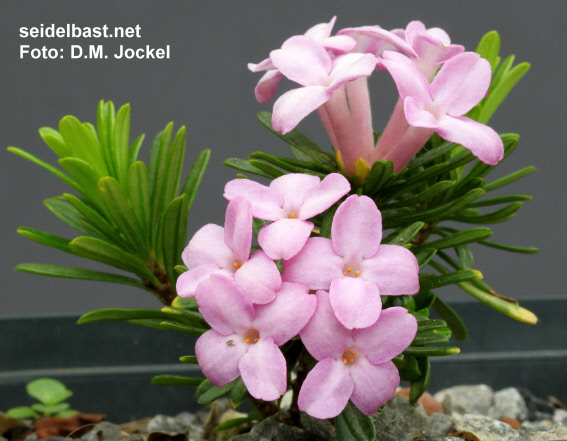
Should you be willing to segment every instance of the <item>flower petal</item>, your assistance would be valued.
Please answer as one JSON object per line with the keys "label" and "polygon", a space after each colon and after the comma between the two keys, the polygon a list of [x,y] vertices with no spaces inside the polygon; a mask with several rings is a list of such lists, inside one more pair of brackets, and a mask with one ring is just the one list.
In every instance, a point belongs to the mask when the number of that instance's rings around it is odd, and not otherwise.
{"label": "flower petal", "polygon": [[282,282],[280,273],[275,263],[270,259],[266,255],[262,250],[257,250],[252,254],[251,258],[238,269],[235,274],[235,280],[239,286],[243,289],[250,301],[257,304],[262,304],[270,302],[275,298],[276,292],[280,289]]}
{"label": "flower petal", "polygon": [[332,79],[330,86],[333,90],[339,87],[343,84],[361,77],[367,77],[371,75],[376,66],[376,60],[375,56],[371,54],[350,53],[348,54],[338,56],[333,59],[333,69],[330,75]]}
{"label": "flower petal", "polygon": [[254,91],[255,93],[255,97],[258,103],[263,104],[268,102],[272,100],[275,93],[278,85],[283,75],[276,69],[274,70],[268,70],[261,78],[257,84]]}
{"label": "flower petal", "polygon": [[399,53],[391,51],[385,51],[382,56],[382,62],[393,78],[395,82],[402,101],[409,96],[414,97],[420,105],[426,106],[432,102],[429,92],[430,85],[424,75],[415,63],[409,58]]}
{"label": "flower petal", "polygon": [[323,86],[309,86],[291,90],[282,95],[274,104],[272,119],[272,127],[283,134],[287,134],[297,126],[301,120],[330,99],[332,91]]}
{"label": "flower petal", "polygon": [[376,253],[382,237],[382,224],[381,215],[373,200],[366,196],[362,196],[352,195],[341,204],[335,213],[332,224],[331,235],[332,245],[336,254],[343,257],[346,261],[372,257]]}
{"label": "flower petal", "polygon": [[332,308],[338,320],[348,329],[365,328],[374,324],[380,315],[382,305],[379,290],[375,283],[351,277],[344,277],[342,278],[334,278],[331,283],[330,291],[329,291]]}
{"label": "flower petal", "polygon": [[401,246],[382,244],[378,249],[377,253],[371,258],[362,261],[360,278],[374,282],[378,287],[381,295],[409,295],[416,294],[419,290],[419,266],[417,260],[412,252]]}
{"label": "flower petal", "polygon": [[343,175],[337,173],[333,173],[326,176],[319,184],[307,191],[303,197],[303,202],[299,211],[299,219],[308,219],[316,215],[321,213],[330,207],[342,197],[349,192],[351,188],[349,182]]}
{"label": "flower petal", "polygon": [[246,262],[250,257],[250,253],[252,241],[252,217],[250,204],[244,197],[236,197],[230,201],[227,207],[225,217],[224,240],[226,244],[234,253],[237,259],[241,262]]}
{"label": "flower petal", "polygon": [[278,192],[283,198],[283,207],[286,217],[290,217],[292,213],[297,217],[302,203],[303,202],[305,193],[316,187],[320,184],[321,180],[319,177],[300,173],[294,174],[287,174],[273,180],[270,184],[270,188]]}
{"label": "flower petal", "polygon": [[328,50],[332,51],[336,55],[344,54],[351,51],[357,44],[356,40],[352,38],[345,35],[337,35],[320,40],[321,44]]}
{"label": "flower petal", "polygon": [[[427,110],[421,108],[419,104],[415,98],[409,96],[404,99],[404,113],[408,124],[414,127],[429,128],[435,129],[440,125],[434,116],[434,115]],[[394,149],[390,150],[393,151]]]}
{"label": "flower petal", "polygon": [[280,219],[270,224],[265,226],[259,231],[258,238],[258,242],[268,257],[273,260],[286,259],[290,259],[298,253],[302,248],[310,235],[313,228],[313,223],[297,219]]}
{"label": "flower petal", "polygon": [[205,264],[213,264],[220,268],[230,268],[235,259],[233,251],[224,243],[224,228],[214,224],[207,224],[197,231],[184,250],[182,254],[182,259],[188,269],[192,269]]}
{"label": "flower petal", "polygon": [[272,338],[277,346],[281,346],[300,332],[305,326],[314,313],[317,302],[316,296],[308,294],[308,289],[305,285],[292,283],[283,283],[274,301],[268,304],[256,306],[256,318],[253,325],[259,332],[261,336],[268,336]]}
{"label": "flower petal", "polygon": [[248,329],[255,316],[255,312],[252,304],[242,289],[238,286],[236,282],[223,275],[217,274],[212,274],[210,280],[206,280],[200,283],[196,291],[196,300],[199,307],[199,311],[203,317],[212,328],[222,335],[228,335]]}
{"label": "flower petal", "polygon": [[441,69],[437,74],[431,85],[430,92],[433,99],[442,111],[453,116],[462,116],[482,100],[485,96],[491,81],[491,70],[490,63],[475,53],[471,52],[467,52],[453,57],[445,63]]}
{"label": "flower petal", "polygon": [[459,117],[454,117],[446,115],[439,120],[439,126],[436,131],[441,137],[449,141],[460,144],[471,151],[480,161],[490,165],[496,165],[504,157],[504,149],[502,140],[498,134],[490,127],[463,116]]}
{"label": "flower petal", "polygon": [[350,374],[354,382],[354,389],[350,399],[355,406],[363,413],[367,415],[371,415],[377,412],[385,403],[391,399],[400,383],[399,373],[393,362],[387,362],[382,364],[376,365],[371,364],[366,358],[362,357],[351,367]]}
{"label": "flower petal", "polygon": [[321,23],[313,26],[306,31],[304,35],[309,37],[319,42],[327,38],[331,35],[332,29],[336,21],[337,16],[333,16],[329,23]]}
{"label": "flower petal", "polygon": [[197,286],[203,281],[208,279],[211,275],[220,270],[215,264],[204,264],[206,265],[201,265],[182,274],[178,277],[176,284],[176,290],[179,297],[194,297]]}
{"label": "flower petal", "polygon": [[343,274],[343,259],[335,254],[330,240],[326,238],[318,237],[307,239],[306,243],[299,253],[291,259],[283,261],[284,271],[282,275],[282,280],[289,282],[303,283],[313,290],[322,289],[329,289],[331,281],[333,277],[341,277]]}
{"label": "flower petal", "polygon": [[315,366],[308,374],[301,388],[298,399],[298,405],[300,410],[315,418],[324,419],[332,418],[340,414],[346,406],[354,388],[354,382],[349,373],[349,368],[344,365],[342,361],[330,358],[326,358]]}
{"label": "flower petal", "polygon": [[286,374],[286,361],[280,349],[276,346],[271,338],[262,339],[256,343],[249,346],[247,351],[240,359],[238,365],[242,379],[248,391],[254,398],[266,401],[273,401],[279,398],[285,393],[287,385]]}
{"label": "flower petal", "polygon": [[309,352],[316,360],[320,361],[328,357],[336,359],[341,359],[343,352],[352,345],[351,331],[345,328],[337,319],[332,309],[327,292],[321,290],[316,292],[317,302],[315,311],[309,322],[300,332],[300,336],[302,341]]}
{"label": "flower petal", "polygon": [[239,196],[243,197],[250,202],[252,209],[252,215],[257,218],[267,220],[274,220],[279,219],[282,215],[282,209],[283,199],[277,192],[257,182],[246,179],[234,179],[227,183],[224,190],[224,197],[229,201]]}
{"label": "flower petal", "polygon": [[223,336],[214,330],[209,330],[198,338],[195,347],[195,351],[200,368],[204,374],[215,386],[219,387],[229,383],[240,376],[238,365],[239,360],[246,351],[247,346],[241,339],[234,335]]}
{"label": "flower petal", "polygon": [[281,49],[275,50],[270,53],[270,58],[274,66],[285,76],[289,79],[304,86],[322,85],[326,85],[328,81],[328,75],[332,68],[332,60],[323,46],[311,38],[306,36],[293,36],[284,42]]}
{"label": "flower petal", "polygon": [[406,309],[401,307],[391,307],[382,311],[378,320],[375,324],[367,328],[354,330],[352,334],[355,341],[355,345],[361,349],[371,363],[378,364],[388,361],[402,353],[412,343],[417,331],[417,322],[414,316],[410,315]]}

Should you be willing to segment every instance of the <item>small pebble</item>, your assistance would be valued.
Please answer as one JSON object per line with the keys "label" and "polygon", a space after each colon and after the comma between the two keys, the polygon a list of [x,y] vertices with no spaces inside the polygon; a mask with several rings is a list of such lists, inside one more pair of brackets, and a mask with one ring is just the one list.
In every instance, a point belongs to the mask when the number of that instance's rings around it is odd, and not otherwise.
{"label": "small pebble", "polygon": [[440,391],[433,396],[442,403],[446,413],[451,414],[455,413],[464,414],[471,413],[473,414],[488,415],[489,411],[493,404],[493,390],[489,386],[483,385],[465,385],[461,386],[457,386]]}
{"label": "small pebble", "polygon": [[542,432],[537,432],[531,435],[528,441],[539,441],[558,440],[563,441],[567,439],[567,428],[560,427],[562,428],[556,428],[548,431]]}
{"label": "small pebble", "polygon": [[499,418],[499,420],[510,425],[513,429],[518,429],[523,426],[522,425],[519,420],[510,417],[504,416],[503,416]]}
{"label": "small pebble", "polygon": [[163,415],[156,415],[148,424],[146,430],[148,433],[155,432],[181,433],[185,433],[185,427],[181,424],[174,418],[169,416]]}

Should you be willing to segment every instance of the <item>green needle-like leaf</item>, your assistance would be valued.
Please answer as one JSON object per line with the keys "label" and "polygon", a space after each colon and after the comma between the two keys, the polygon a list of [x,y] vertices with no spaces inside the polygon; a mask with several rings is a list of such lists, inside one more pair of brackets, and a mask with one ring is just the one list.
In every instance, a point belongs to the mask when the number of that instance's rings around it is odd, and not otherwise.
{"label": "green needle-like leaf", "polygon": [[479,207],[490,206],[504,203],[515,202],[527,201],[532,199],[532,196],[526,195],[508,195],[510,196],[505,196],[473,202],[474,203],[469,204],[469,207]]}
{"label": "green needle-like leaf", "polygon": [[519,64],[510,70],[494,89],[492,91],[485,100],[478,116],[477,121],[483,124],[487,124],[494,113],[516,84],[527,72],[530,68],[530,64],[525,62]]}
{"label": "green needle-like leaf", "polygon": [[233,387],[238,380],[238,379],[231,382],[226,385],[221,387],[217,387],[213,386],[209,388],[205,391],[197,396],[198,403],[202,405],[206,405],[211,403],[217,399],[221,397],[230,393]]}
{"label": "green needle-like leaf", "polygon": [[491,230],[487,228],[477,227],[479,228],[473,228],[466,230],[460,231],[454,234],[435,241],[425,243],[416,249],[417,250],[428,248],[441,249],[452,248],[464,244],[480,241],[489,237],[493,234]]}
{"label": "green needle-like leaf", "polygon": [[143,142],[145,138],[145,134],[141,134],[133,141],[129,148],[128,157],[128,164],[129,166],[135,162],[137,161],[138,154]]}
{"label": "green needle-like leaf", "polygon": [[483,277],[481,272],[477,270],[460,270],[455,272],[440,275],[424,274],[420,274],[420,291],[428,291],[435,288],[472,280],[477,279],[482,279]]}
{"label": "green needle-like leaf", "polygon": [[449,220],[466,223],[483,224],[490,224],[502,222],[508,220],[522,207],[523,203],[521,202],[516,202],[509,205],[499,210],[484,215],[474,216],[452,216]]}
{"label": "green needle-like leaf", "polygon": [[368,176],[363,185],[363,194],[371,196],[375,194],[389,181],[393,174],[393,161],[377,161],[373,164]]}
{"label": "green needle-like leaf", "polygon": [[100,198],[113,222],[125,237],[133,249],[137,250],[138,255],[145,259],[148,255],[148,241],[139,223],[131,203],[122,187],[117,180],[111,177],[104,177],[99,180],[98,185]]}
{"label": "green needle-like leaf", "polygon": [[150,237],[150,193],[148,172],[144,162],[138,161],[131,164],[128,173],[128,180],[127,189],[133,212],[136,218],[144,237],[144,242],[149,243]]}
{"label": "green needle-like leaf", "polygon": [[470,283],[466,282],[464,283],[459,283],[458,286],[466,292],[478,300],[494,309],[519,321],[531,324],[536,324],[538,320],[536,316],[530,311],[521,307],[516,303],[503,299],[503,298],[487,292],[477,287]]}
{"label": "green needle-like leaf", "polygon": [[41,167],[49,171],[73,188],[77,191],[83,193],[84,190],[79,183],[76,182],[70,177],[58,169],[43,161],[33,155],[28,153],[21,149],[14,147],[8,147],[7,149],[8,151],[17,155],[32,162]]}
{"label": "green needle-like leaf", "polygon": [[179,274],[175,271],[175,266],[182,263],[181,259],[181,255],[185,245],[185,240],[187,227],[188,209],[188,196],[183,194],[171,202],[165,211],[162,219],[161,226],[162,239],[161,241],[164,266],[168,275],[168,278],[173,287]]}
{"label": "green needle-like leaf", "polygon": [[182,356],[180,357],[180,361],[185,363],[198,364],[198,361],[196,356],[192,355],[188,356]]}
{"label": "green needle-like leaf", "polygon": [[31,228],[25,227],[21,227],[17,229],[17,233],[29,239],[34,241],[60,250],[68,253],[72,253],[70,246],[71,241],[70,240]]}
{"label": "green needle-like leaf", "polygon": [[204,380],[204,378],[196,378],[180,376],[168,375],[159,375],[153,377],[151,381],[152,385],[180,386],[197,386],[201,384]]}
{"label": "green needle-like leaf", "polygon": [[419,369],[422,374],[420,378],[416,380],[411,382],[410,393],[410,402],[413,406],[417,401],[423,394],[426,390],[430,380],[430,371],[431,373],[429,357],[425,356],[426,357],[416,357],[417,362]]}
{"label": "green needle-like leaf", "polygon": [[537,169],[533,166],[529,166],[509,174],[490,183],[483,188],[488,192],[512,183],[521,178],[531,173]]}
{"label": "green needle-like leaf", "polygon": [[458,340],[465,340],[468,336],[468,332],[465,324],[455,311],[446,303],[438,297],[436,296],[433,306],[434,310],[441,316],[451,330],[454,337]]}
{"label": "green needle-like leaf", "polygon": [[97,231],[103,240],[114,244],[129,250],[130,246],[124,239],[124,238],[116,228],[103,216],[99,210],[95,208],[84,200],[70,194],[63,194],[63,197],[77,210],[84,219],[80,219],[77,221],[81,224],[85,223],[90,224],[90,227]]}
{"label": "green needle-like leaf", "polygon": [[131,309],[110,308],[106,309],[102,309],[91,311],[81,316],[77,322],[77,324],[82,324],[106,321],[121,321],[141,319],[149,319],[166,320],[170,318],[170,314],[165,313],[159,310],[149,309]]}
{"label": "green needle-like leaf", "polygon": [[235,383],[230,394],[230,399],[232,406],[236,409],[246,398],[248,391],[241,377],[235,381]]}
{"label": "green needle-like leaf", "polygon": [[252,165],[249,161],[238,158],[227,158],[223,163],[223,164],[235,169],[267,178],[272,179],[273,177],[269,174],[263,171],[257,167]]}
{"label": "green needle-like leaf", "polygon": [[90,237],[80,237],[73,240],[69,245],[72,253],[82,257],[97,261],[138,275],[139,277],[152,283],[157,287],[163,285],[138,257],[128,253],[117,247],[101,240]]}
{"label": "green needle-like leaf", "polygon": [[335,426],[337,433],[338,440],[348,440],[353,439],[357,441],[374,441],[376,438],[376,430],[371,418],[365,415],[349,401],[341,414],[334,418]]}
{"label": "green needle-like leaf", "polygon": [[539,249],[534,247],[526,247],[510,245],[498,243],[496,242],[483,240],[478,242],[479,243],[486,246],[511,252],[526,254],[533,254],[539,252]]}
{"label": "green needle-like leaf", "polygon": [[44,127],[39,129],[39,133],[42,138],[51,149],[61,158],[66,157],[71,155],[71,152],[69,148],[65,143],[62,137],[59,132],[49,127]]}
{"label": "green needle-like leaf", "polygon": [[116,116],[113,135],[113,156],[115,167],[117,181],[121,183],[125,183],[129,166],[129,144],[130,122],[130,105],[126,104],[120,108]]}
{"label": "green needle-like leaf", "polygon": [[59,266],[47,264],[31,263],[24,263],[16,266],[15,270],[41,275],[64,278],[89,280],[123,284],[133,286],[140,288],[145,288],[142,283],[138,280],[121,275],[84,269]]}
{"label": "green needle-like leaf", "polygon": [[404,356],[408,355],[418,357],[442,356],[455,355],[460,353],[460,349],[457,347],[449,347],[445,346],[435,347],[424,347],[410,346],[403,352]]}
{"label": "green needle-like leaf", "polygon": [[483,36],[477,47],[476,52],[482,57],[486,59],[490,63],[492,72],[496,70],[500,61],[499,53],[500,47],[500,37],[497,31],[490,31]]}
{"label": "green needle-like leaf", "polygon": [[97,231],[89,226],[87,222],[80,222],[83,220],[81,214],[63,198],[59,197],[44,200],[44,205],[56,216],[64,222],[83,234],[91,236],[100,237]]}
{"label": "green needle-like leaf", "polygon": [[201,151],[195,160],[187,177],[183,186],[182,193],[188,195],[187,205],[190,212],[196,196],[199,189],[211,155],[211,151],[208,149]]}
{"label": "green needle-like leaf", "polygon": [[410,243],[413,238],[418,234],[425,225],[423,222],[418,221],[403,229],[396,231],[388,236],[382,240],[382,243],[398,245],[402,246]]}
{"label": "green needle-like leaf", "polygon": [[97,183],[101,176],[90,164],[81,159],[68,157],[59,160],[58,162],[79,184],[80,191],[86,198],[92,200],[96,205],[100,205],[100,200],[97,185]]}

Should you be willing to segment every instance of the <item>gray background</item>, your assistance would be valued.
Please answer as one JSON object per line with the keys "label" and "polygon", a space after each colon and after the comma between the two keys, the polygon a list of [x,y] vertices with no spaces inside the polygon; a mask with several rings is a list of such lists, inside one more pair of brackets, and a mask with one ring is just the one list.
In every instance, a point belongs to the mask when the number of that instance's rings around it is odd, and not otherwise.
{"label": "gray background", "polygon": [[[247,71],[246,62],[258,62],[291,35],[303,33],[308,27],[339,15],[335,31],[344,27],[378,24],[387,29],[402,27],[415,18],[430,26],[444,27],[454,41],[473,51],[482,34],[496,28],[502,36],[501,54],[517,54],[517,60],[532,62],[532,69],[490,122],[498,132],[519,132],[522,136],[519,150],[498,170],[498,176],[533,163],[539,170],[510,188],[512,192],[534,196],[510,223],[494,226],[495,241],[541,247],[541,253],[529,256],[511,254],[478,246],[474,248],[477,267],[500,293],[517,298],[565,295],[565,174],[563,170],[567,157],[564,138],[565,118],[565,24],[567,20],[567,1],[386,1],[329,2],[325,1],[125,1],[3,1],[0,5],[0,38],[2,66],[0,77],[0,145],[1,242],[0,271],[1,289],[0,317],[81,312],[104,307],[158,307],[152,295],[128,287],[44,277],[15,272],[13,267],[20,262],[42,262],[79,267],[83,260],[42,246],[16,235],[17,227],[25,225],[67,237],[75,237],[72,230],[53,216],[42,204],[42,200],[68,191],[53,175],[3,150],[8,146],[18,146],[52,163],[55,157],[36,133],[40,126],[56,127],[60,118],[69,113],[84,121],[95,122],[97,101],[111,99],[118,105],[128,102],[132,105],[132,136],[145,132],[147,137],[142,151],[147,152],[152,137],[170,121],[188,127],[188,165],[202,148],[212,148],[211,163],[189,219],[189,236],[207,222],[222,224],[225,205],[222,195],[223,184],[236,174],[221,163],[228,157],[244,157],[256,150],[287,154],[286,145],[260,126],[254,114],[272,107],[255,103],[253,89],[259,77]],[[19,44],[34,44],[65,48],[77,41],[19,39],[18,27],[41,25],[74,23],[80,26],[141,26],[142,38],[120,42],[134,46],[171,44],[171,60],[124,61],[102,60],[19,60]],[[396,99],[394,84],[385,73],[376,72],[371,81],[375,129],[381,132]],[[298,127],[323,145],[328,143],[315,114]],[[105,45],[110,52],[120,43],[110,40],[79,41]],[[448,298],[464,298],[467,294],[446,290]],[[290,85],[282,83],[279,93]]]}

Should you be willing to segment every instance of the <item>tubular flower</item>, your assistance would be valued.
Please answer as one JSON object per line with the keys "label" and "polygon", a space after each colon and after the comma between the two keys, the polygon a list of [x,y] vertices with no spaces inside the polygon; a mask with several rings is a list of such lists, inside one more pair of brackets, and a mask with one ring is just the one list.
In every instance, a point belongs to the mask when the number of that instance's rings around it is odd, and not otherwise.
{"label": "tubular flower", "polygon": [[293,258],[283,262],[284,271],[282,277],[284,281],[291,282],[304,283],[312,290],[324,289],[329,291],[332,308],[339,321],[347,328],[365,328],[375,323],[380,314],[382,303],[379,295],[406,295],[418,293],[419,287],[419,268],[416,258],[409,250],[397,245],[380,245],[382,234],[382,226],[381,215],[374,202],[369,197],[352,195],[337,210],[334,216],[331,231],[331,240],[319,237],[308,239],[302,250]]}
{"label": "tubular flower", "polygon": [[324,291],[317,291],[317,308],[310,321],[300,333],[301,338],[310,354],[319,362],[308,374],[299,393],[298,401],[299,409],[316,418],[325,419],[332,418],[340,414],[350,400],[362,412],[367,415],[373,414],[392,397],[400,381],[399,373],[391,359],[404,351],[412,343],[417,331],[417,320],[402,307],[395,307],[384,310],[376,323],[365,329],[348,330],[335,317],[329,299],[329,294]]}
{"label": "tubular flower", "polygon": [[368,54],[350,54],[340,55],[332,58],[321,44],[308,37],[302,36],[296,36],[287,40],[280,49],[272,51],[269,55],[273,63],[285,77],[303,86],[303,87],[286,92],[275,102],[272,122],[273,128],[285,134],[295,128],[300,121],[313,111],[331,99],[333,92],[340,88],[343,84],[361,77],[369,76],[375,68],[375,58]]}
{"label": "tubular flower", "polygon": [[314,225],[307,220],[326,210],[347,193],[350,189],[350,185],[344,176],[337,173],[331,173],[321,181],[319,177],[302,174],[288,174],[273,180],[268,187],[253,181],[245,179],[238,179],[228,182],[225,187],[225,199],[232,200],[239,197],[245,197],[251,204],[252,215],[259,219],[275,221],[263,227],[258,234],[258,242],[269,258],[276,260],[283,258],[289,259],[299,252],[310,235]]}
{"label": "tubular flower", "polygon": [[435,131],[444,139],[459,144],[468,149],[484,163],[495,165],[502,159],[504,152],[502,141],[497,133],[489,127],[464,116],[470,110],[486,95],[491,79],[491,71],[490,64],[476,53],[468,52],[453,57],[444,64],[431,84],[413,61],[396,52],[384,52],[383,63],[392,76],[397,86],[404,108],[405,117],[410,127],[382,159],[393,160],[395,171],[399,171],[411,160]]}
{"label": "tubular flower", "polygon": [[[356,42],[348,36],[331,36],[332,29],[336,20],[336,16],[328,23],[322,23],[314,26],[307,31],[304,35],[319,43],[332,54],[337,55],[348,52],[355,46]],[[262,104],[271,101],[274,95],[280,80],[283,75],[273,64],[270,57],[257,64],[249,63],[248,68],[253,72],[267,71],[258,83],[255,89],[255,96],[258,102]]]}
{"label": "tubular flower", "polygon": [[196,300],[202,315],[212,328],[197,339],[195,350],[199,365],[206,377],[216,386],[222,386],[241,376],[250,394],[255,398],[267,401],[275,400],[285,393],[287,387],[285,358],[278,347],[285,343],[297,334],[306,324],[314,312],[316,305],[316,297],[308,294],[308,288],[302,284],[284,283],[278,292],[275,300],[268,304],[254,306],[242,289],[231,279],[221,274],[213,274],[210,279],[203,282],[197,287]]}
{"label": "tubular flower", "polygon": [[198,285],[215,273],[222,273],[234,279],[246,293],[252,302],[261,304],[270,302],[276,297],[276,291],[280,289],[282,281],[279,271],[275,263],[261,250],[256,251],[250,256],[252,237],[252,216],[250,203],[241,197],[236,197],[229,203],[226,212],[224,228],[213,224],[205,225],[194,235],[182,254],[183,261],[189,270],[179,276],[176,287],[179,297],[185,297],[194,296]]}
{"label": "tubular flower", "polygon": [[[411,21],[405,30],[396,30],[396,34],[403,38],[412,49],[413,54],[399,49],[394,49],[410,57],[425,76],[428,82],[432,81],[438,69],[448,60],[464,51],[464,46],[451,44],[449,35],[443,30],[439,28],[426,29],[425,25],[419,21]],[[410,127],[405,117],[403,101],[399,99],[394,109],[393,113],[376,146],[374,160],[381,160],[402,137]],[[382,69],[386,68],[379,56],[378,67]]]}

